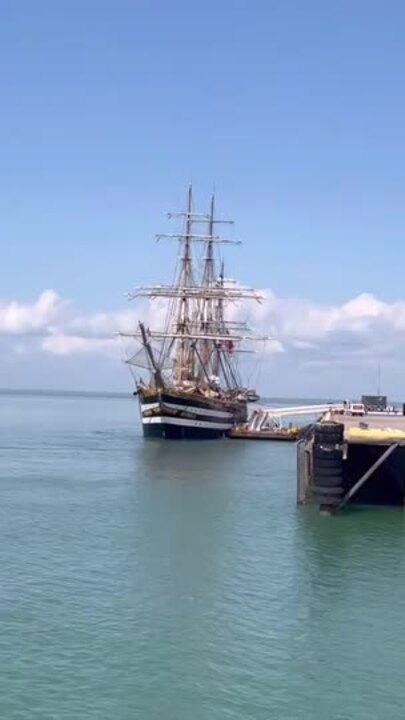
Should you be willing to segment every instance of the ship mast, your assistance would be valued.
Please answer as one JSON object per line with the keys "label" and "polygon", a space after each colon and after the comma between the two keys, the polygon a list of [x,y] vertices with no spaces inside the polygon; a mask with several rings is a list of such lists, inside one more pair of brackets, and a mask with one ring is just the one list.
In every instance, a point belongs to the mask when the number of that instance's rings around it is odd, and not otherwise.
{"label": "ship mast", "polygon": [[[214,332],[221,335],[228,336],[229,329],[224,317],[224,300],[225,294],[223,261],[221,265],[221,275],[216,280],[214,253],[214,225],[219,224],[233,225],[233,220],[221,220],[215,218],[215,195],[212,193],[209,215],[206,254],[201,286],[209,290],[215,287],[216,297],[208,294],[203,303],[203,322],[202,329],[208,334]],[[228,389],[237,384],[234,370],[231,363],[228,350],[232,353],[233,345],[232,339],[225,343],[219,340],[211,341],[206,340],[203,347],[202,359],[205,364],[205,376],[209,375],[215,382],[222,374]],[[245,324],[236,324],[240,329]],[[236,244],[240,244],[236,241],[227,241]]]}
{"label": "ship mast", "polygon": [[[217,326],[218,330],[222,328],[223,322],[223,300],[220,296],[217,301],[215,308],[215,319]],[[220,348],[217,342],[215,345],[215,351],[213,359],[213,375],[218,376],[220,372]],[[218,283],[219,287],[223,287],[224,283],[224,264],[222,261],[220,274],[218,279]]]}
{"label": "ship mast", "polygon": [[[157,240],[164,238],[178,241],[180,245],[180,262],[175,281],[172,285],[160,285],[137,289],[129,295],[130,300],[138,297],[163,298],[169,300],[164,331],[152,332],[142,326],[139,333],[120,333],[126,337],[139,338],[146,353],[155,384],[162,385],[164,381],[163,371],[172,369],[172,382],[175,387],[194,386],[208,389],[213,384],[217,387],[221,375],[227,390],[236,389],[238,385],[233,353],[243,341],[269,338],[254,338],[244,323],[225,321],[224,308],[226,302],[253,299],[260,302],[261,298],[253,289],[225,283],[222,263],[219,277],[216,269],[214,246],[221,244],[241,244],[233,240],[225,239],[213,232],[217,224],[233,224],[233,221],[215,219],[215,196],[211,197],[209,213],[201,214],[193,212],[193,202],[192,185],[188,190],[186,210],[182,212],[169,213],[168,218],[181,218],[184,224],[182,232],[156,235]],[[192,243],[204,246],[203,266],[198,280],[193,266]],[[194,225],[199,223],[208,227],[206,232],[194,232]],[[159,353],[152,347],[151,340],[159,344]],[[127,362],[136,365],[136,356]]]}
{"label": "ship mast", "polygon": [[[214,225],[215,197],[213,193],[211,199],[208,226],[206,249],[206,255],[204,259],[204,267],[202,277],[202,287],[207,289],[207,296],[202,300],[201,319],[201,329],[202,333],[210,334],[213,330],[213,310],[214,300],[209,292],[213,285],[214,279],[214,252],[213,233]],[[208,383],[211,374],[209,370],[210,350],[210,341],[205,339],[202,343],[200,359],[201,359],[201,366],[199,376],[199,381],[204,383],[208,378]]]}
{"label": "ship mast", "polygon": [[[183,295],[180,301],[177,320],[177,332],[181,335],[185,335],[189,329],[190,318],[189,315],[189,298],[187,293],[187,289],[192,283],[192,275],[191,252],[190,240],[192,233],[192,187],[190,184],[188,192],[187,210],[185,216],[185,233],[182,242],[181,266],[178,285],[184,289]],[[180,384],[185,380],[191,379],[188,377],[192,371],[192,355],[185,337],[181,337],[178,341],[175,356],[175,363],[174,380]]]}

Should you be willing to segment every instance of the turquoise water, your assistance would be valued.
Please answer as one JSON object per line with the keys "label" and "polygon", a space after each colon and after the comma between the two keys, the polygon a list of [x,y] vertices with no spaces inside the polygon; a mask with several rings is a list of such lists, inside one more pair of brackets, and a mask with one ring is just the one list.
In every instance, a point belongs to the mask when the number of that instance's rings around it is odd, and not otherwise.
{"label": "turquoise water", "polygon": [[320,518],[314,509],[295,506],[295,449],[291,445],[236,442],[176,443],[142,440],[133,399],[2,396],[0,420],[1,501],[0,506],[0,718],[24,720],[141,719],[150,720],[295,720],[403,720],[405,702],[404,668],[405,594],[405,522],[401,510],[360,510],[334,519]]}

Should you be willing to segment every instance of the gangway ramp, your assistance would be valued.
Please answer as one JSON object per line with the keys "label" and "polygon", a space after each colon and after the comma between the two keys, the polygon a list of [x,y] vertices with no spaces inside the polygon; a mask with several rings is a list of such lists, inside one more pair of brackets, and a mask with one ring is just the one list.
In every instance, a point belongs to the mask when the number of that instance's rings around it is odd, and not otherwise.
{"label": "gangway ramp", "polygon": [[344,411],[344,404],[330,403],[328,404],[314,404],[297,406],[271,407],[261,407],[254,410],[250,416],[247,423],[247,429],[257,431],[283,426],[283,419],[289,419],[304,416],[313,416],[318,417],[330,412],[330,414],[339,413]]}
{"label": "gangway ramp", "polygon": [[307,416],[309,418],[318,419],[323,416],[343,413],[345,405],[334,403],[324,403],[295,406],[271,407],[256,407],[251,414],[247,422],[236,426],[230,431],[230,437],[236,439],[261,439],[291,441],[295,441],[302,437],[305,427],[297,424],[298,418]]}

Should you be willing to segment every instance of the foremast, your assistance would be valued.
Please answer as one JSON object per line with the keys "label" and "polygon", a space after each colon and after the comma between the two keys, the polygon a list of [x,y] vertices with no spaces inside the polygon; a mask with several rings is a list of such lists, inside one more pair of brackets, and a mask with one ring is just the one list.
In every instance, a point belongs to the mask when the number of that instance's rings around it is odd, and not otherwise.
{"label": "foremast", "polygon": [[186,339],[186,335],[190,328],[190,313],[192,308],[190,306],[190,299],[186,289],[193,286],[193,273],[191,247],[193,221],[192,212],[192,186],[190,185],[188,191],[187,209],[184,215],[185,230],[181,242],[180,272],[178,279],[177,286],[185,289],[178,303],[177,313],[173,307],[175,318],[175,328],[176,332],[179,337],[175,344],[176,348],[174,357],[173,378],[175,383],[180,385],[190,380],[191,373],[194,362],[194,358],[192,349]]}

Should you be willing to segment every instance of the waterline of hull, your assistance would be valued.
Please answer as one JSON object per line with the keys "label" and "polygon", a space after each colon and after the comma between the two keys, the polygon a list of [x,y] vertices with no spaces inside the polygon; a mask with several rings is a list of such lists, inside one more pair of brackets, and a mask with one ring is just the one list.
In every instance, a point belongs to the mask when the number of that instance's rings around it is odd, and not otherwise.
{"label": "waterline of hull", "polygon": [[147,424],[143,425],[143,433],[145,438],[158,438],[178,440],[205,440],[225,438],[229,431],[220,430],[209,427],[204,428],[195,426],[177,425],[168,424],[164,423]]}
{"label": "waterline of hull", "polygon": [[220,430],[225,432],[230,430],[233,426],[233,423],[224,423],[183,418],[178,418],[162,415],[161,416],[149,417],[143,417],[142,420],[143,425],[154,424],[161,424],[174,425],[188,427],[194,427],[198,428]]}

